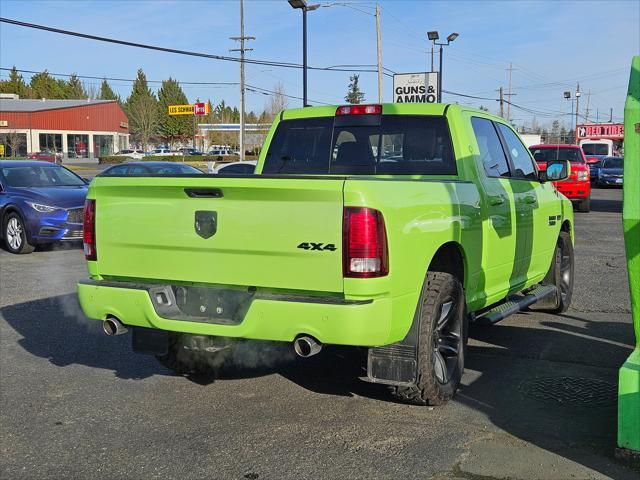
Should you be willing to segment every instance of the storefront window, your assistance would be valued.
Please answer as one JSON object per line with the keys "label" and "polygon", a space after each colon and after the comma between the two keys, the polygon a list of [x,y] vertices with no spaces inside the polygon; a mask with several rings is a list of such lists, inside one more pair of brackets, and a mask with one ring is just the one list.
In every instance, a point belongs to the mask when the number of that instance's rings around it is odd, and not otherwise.
{"label": "storefront window", "polygon": [[43,151],[58,153],[62,152],[62,134],[39,133],[39,140],[40,150]]}
{"label": "storefront window", "polygon": [[89,154],[89,144],[88,135],[74,134],[68,134],[67,137],[68,146],[68,150],[67,154],[68,158],[88,158]]}
{"label": "storefront window", "polygon": [[93,153],[96,157],[112,155],[114,153],[113,148],[113,136],[109,135],[93,135]]}
{"label": "storefront window", "polygon": [[12,132],[0,133],[0,145],[3,145],[3,153],[0,157],[26,157],[27,153],[27,135],[23,133]]}

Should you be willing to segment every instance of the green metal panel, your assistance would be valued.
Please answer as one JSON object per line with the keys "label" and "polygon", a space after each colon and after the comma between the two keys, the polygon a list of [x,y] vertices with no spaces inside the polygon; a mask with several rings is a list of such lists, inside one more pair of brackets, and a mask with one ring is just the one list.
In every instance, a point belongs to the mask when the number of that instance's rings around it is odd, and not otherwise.
{"label": "green metal panel", "polygon": [[618,422],[618,446],[640,459],[640,56],[634,56],[632,62],[628,93],[625,106],[624,173],[623,223],[630,291],[632,317],[634,323],[636,342],[636,349],[620,369],[619,378]]}

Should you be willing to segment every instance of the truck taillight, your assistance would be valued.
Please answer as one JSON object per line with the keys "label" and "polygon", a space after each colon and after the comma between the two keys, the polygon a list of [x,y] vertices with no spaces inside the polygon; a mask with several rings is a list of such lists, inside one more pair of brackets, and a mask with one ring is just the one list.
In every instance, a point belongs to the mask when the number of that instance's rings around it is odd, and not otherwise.
{"label": "truck taillight", "polygon": [[95,226],[96,200],[87,199],[85,203],[83,219],[83,241],[86,260],[93,261],[97,261]]}
{"label": "truck taillight", "polygon": [[373,209],[360,207],[344,207],[343,228],[343,271],[344,277],[359,278],[366,278],[386,276],[389,270],[387,236],[383,217],[381,212]]}
{"label": "truck taillight", "polygon": [[342,106],[338,107],[336,111],[336,116],[351,115],[380,115],[382,112],[382,105],[376,104],[366,105],[362,105],[359,104],[355,105]]}

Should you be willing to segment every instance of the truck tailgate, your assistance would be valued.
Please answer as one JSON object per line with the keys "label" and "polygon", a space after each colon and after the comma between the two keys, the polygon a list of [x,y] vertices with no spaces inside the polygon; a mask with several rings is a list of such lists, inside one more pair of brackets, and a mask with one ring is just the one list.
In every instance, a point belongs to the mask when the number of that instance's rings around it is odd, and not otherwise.
{"label": "truck tailgate", "polygon": [[343,179],[266,178],[262,177],[233,178],[202,175],[197,177],[97,177],[90,187],[89,198],[96,198],[96,227],[98,273],[104,277],[264,287],[324,292],[343,292],[342,253]]}

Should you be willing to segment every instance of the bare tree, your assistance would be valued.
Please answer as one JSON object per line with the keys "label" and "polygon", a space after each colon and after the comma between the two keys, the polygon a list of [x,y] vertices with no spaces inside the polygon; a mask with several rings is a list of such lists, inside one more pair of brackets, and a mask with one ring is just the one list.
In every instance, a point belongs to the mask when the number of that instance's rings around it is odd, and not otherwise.
{"label": "bare tree", "polygon": [[265,109],[269,116],[271,121],[283,110],[287,108],[289,103],[285,93],[284,86],[279,81],[274,87],[274,93],[270,97]]}
{"label": "bare tree", "polygon": [[11,130],[4,134],[4,139],[11,152],[11,156],[17,157],[21,146],[25,144],[26,138],[26,134],[20,133],[15,130]]}

